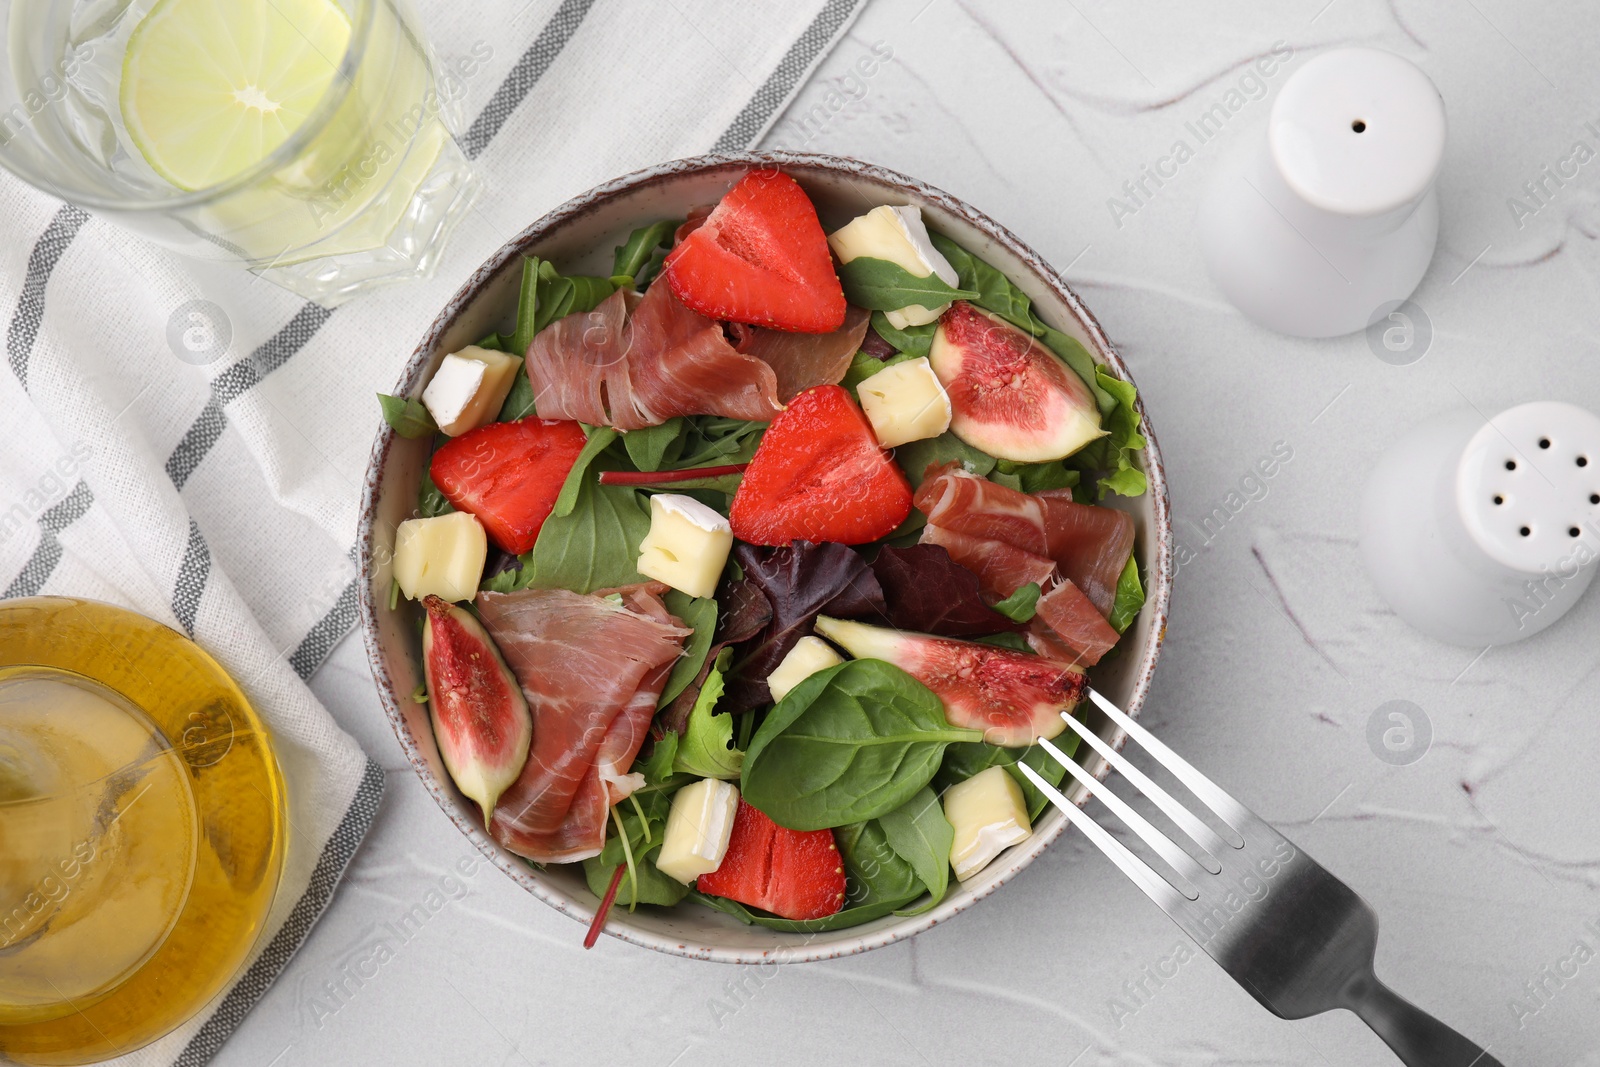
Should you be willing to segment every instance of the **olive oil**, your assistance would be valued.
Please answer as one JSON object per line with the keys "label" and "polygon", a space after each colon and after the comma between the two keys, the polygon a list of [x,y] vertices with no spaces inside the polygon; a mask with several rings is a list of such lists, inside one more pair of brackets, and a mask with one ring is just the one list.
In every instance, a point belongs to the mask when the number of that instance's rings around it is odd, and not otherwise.
{"label": "olive oil", "polygon": [[233,977],[260,935],[278,883],[284,848],[283,782],[263,727],[235,685],[212,659],[175,631],[118,608],[63,597],[0,603],[0,1060],[45,1064],[86,1063],[127,1053],[165,1034],[203,1008]]}

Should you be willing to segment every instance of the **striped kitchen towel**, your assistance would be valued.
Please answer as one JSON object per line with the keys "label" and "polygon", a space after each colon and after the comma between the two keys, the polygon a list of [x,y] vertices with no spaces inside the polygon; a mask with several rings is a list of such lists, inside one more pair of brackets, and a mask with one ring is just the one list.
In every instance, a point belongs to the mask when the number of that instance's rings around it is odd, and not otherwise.
{"label": "striped kitchen towel", "polygon": [[[0,173],[0,308],[7,309],[9,375],[0,371],[0,586],[6,597],[67,593],[127,605],[192,635],[237,677],[272,728],[289,786],[291,845],[284,881],[257,955],[232,988],[180,1031],[118,1061],[142,1065],[205,1064],[271,984],[323,911],[379,807],[385,777],[307,689],[306,681],[357,621],[354,546],[363,473],[379,417],[374,394],[389,390],[428,323],[460,284],[495,248],[555,205],[601,181],[662,160],[753,145],[854,16],[862,0],[664,0],[480,0],[468,10],[453,0],[420,0],[420,16],[442,65],[461,86],[460,142],[480,170],[484,192],[458,228],[434,278],[368,296],[329,311],[235,270],[188,263]],[[204,363],[181,338],[196,300],[221,308],[223,319]]]}

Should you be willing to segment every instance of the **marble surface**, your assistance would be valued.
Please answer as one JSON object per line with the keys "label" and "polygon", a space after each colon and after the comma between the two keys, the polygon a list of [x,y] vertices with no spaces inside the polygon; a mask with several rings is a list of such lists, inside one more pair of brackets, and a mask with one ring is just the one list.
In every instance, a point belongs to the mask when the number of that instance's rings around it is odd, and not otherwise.
{"label": "marble surface", "polygon": [[[874,0],[769,138],[770,144],[864,157],[927,179],[989,212],[1054,261],[1095,311],[1137,376],[1168,463],[1184,564],[1146,723],[1366,897],[1383,920],[1377,967],[1384,980],[1478,1038],[1506,1064],[1600,1066],[1600,776],[1596,776],[1600,598],[1592,595],[1552,630],[1525,644],[1484,650],[1440,646],[1411,631],[1382,604],[1358,567],[1355,514],[1367,471],[1399,431],[1436,412],[1561,397],[1600,411],[1597,209],[1600,76],[1591,59],[1600,10],[1580,4],[1353,0],[1223,4]],[[586,954],[579,929],[483,864],[412,777],[378,707],[359,638],[349,638],[312,682],[319,697],[389,772],[389,796],[373,833],[316,934],[216,1061],[220,1067],[308,1064],[754,1064],[1372,1065],[1396,1061],[1346,1012],[1290,1024],[1266,1014],[1077,834],[1069,834],[995,898],[914,940],[850,959],[761,971],[687,962],[605,939]],[[1281,338],[1251,325],[1221,299],[1205,275],[1192,229],[1196,201],[1219,151],[1264,124],[1271,94],[1309,55],[1347,42],[1382,46],[1416,60],[1440,86],[1450,114],[1438,256],[1414,298],[1432,324],[1427,352],[1405,367],[1378,360],[1362,335],[1318,343]],[[1368,728],[1379,707],[1400,699],[1421,710],[1432,737],[1409,765],[1381,760]],[[1193,154],[1164,185],[1125,189],[1181,139]],[[1185,124],[1238,100],[1221,131],[1201,144]],[[851,67],[877,41],[894,57],[865,82]],[[1273,75],[1250,81],[1248,64],[1278,49]],[[1273,451],[1290,456],[1268,480],[1254,472]]]}

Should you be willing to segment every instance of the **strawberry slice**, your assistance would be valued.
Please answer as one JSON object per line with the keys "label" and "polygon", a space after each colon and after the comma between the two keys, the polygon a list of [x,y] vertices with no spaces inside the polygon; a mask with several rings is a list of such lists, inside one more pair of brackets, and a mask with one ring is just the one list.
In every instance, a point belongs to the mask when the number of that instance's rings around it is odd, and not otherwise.
{"label": "strawberry slice", "polygon": [[813,204],[795,180],[774,169],[749,171],[726,195],[700,226],[683,238],[664,260],[663,276],[682,304],[708,317],[796,332],[831,333],[843,325],[847,303],[833,266],[830,250]]}
{"label": "strawberry slice", "polygon": [[829,385],[809,389],[797,396],[768,427],[731,504],[730,519],[734,536],[751,544],[785,545],[794,540],[856,544],[867,543],[888,535],[904,521],[912,506],[912,492],[903,473],[880,447],[866,418],[843,386]]}
{"label": "strawberry slice", "polygon": [[567,475],[588,440],[577,421],[527,418],[519,421],[490,423],[448,441],[433,456],[430,468],[431,479],[454,507],[478,517],[493,544],[511,553],[520,554],[532,550],[544,521],[550,515]]}
{"label": "strawberry slice", "polygon": [[696,887],[700,892],[728,898],[787,919],[815,919],[834,914],[843,906],[846,884],[841,858],[830,829],[803,832],[784,828],[740,798],[727,852],[717,871],[698,877]]}

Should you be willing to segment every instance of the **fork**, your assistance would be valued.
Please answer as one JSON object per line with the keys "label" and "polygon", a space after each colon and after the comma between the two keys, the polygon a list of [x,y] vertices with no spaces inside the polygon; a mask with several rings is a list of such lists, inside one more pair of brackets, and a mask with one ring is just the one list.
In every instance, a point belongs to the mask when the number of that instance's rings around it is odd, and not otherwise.
{"label": "fork", "polygon": [[1046,739],[1037,743],[1168,864],[1172,875],[1158,873],[1024,762],[1015,764],[1051,802],[1261,1005],[1283,1019],[1300,1019],[1341,1007],[1357,1014],[1408,1067],[1502,1067],[1477,1045],[1392,992],[1374,974],[1377,916],[1355,892],[1092,688],[1091,700],[1221,820],[1225,832],[1217,833],[1069,712],[1062,715],[1070,727],[1199,846],[1196,859]]}

